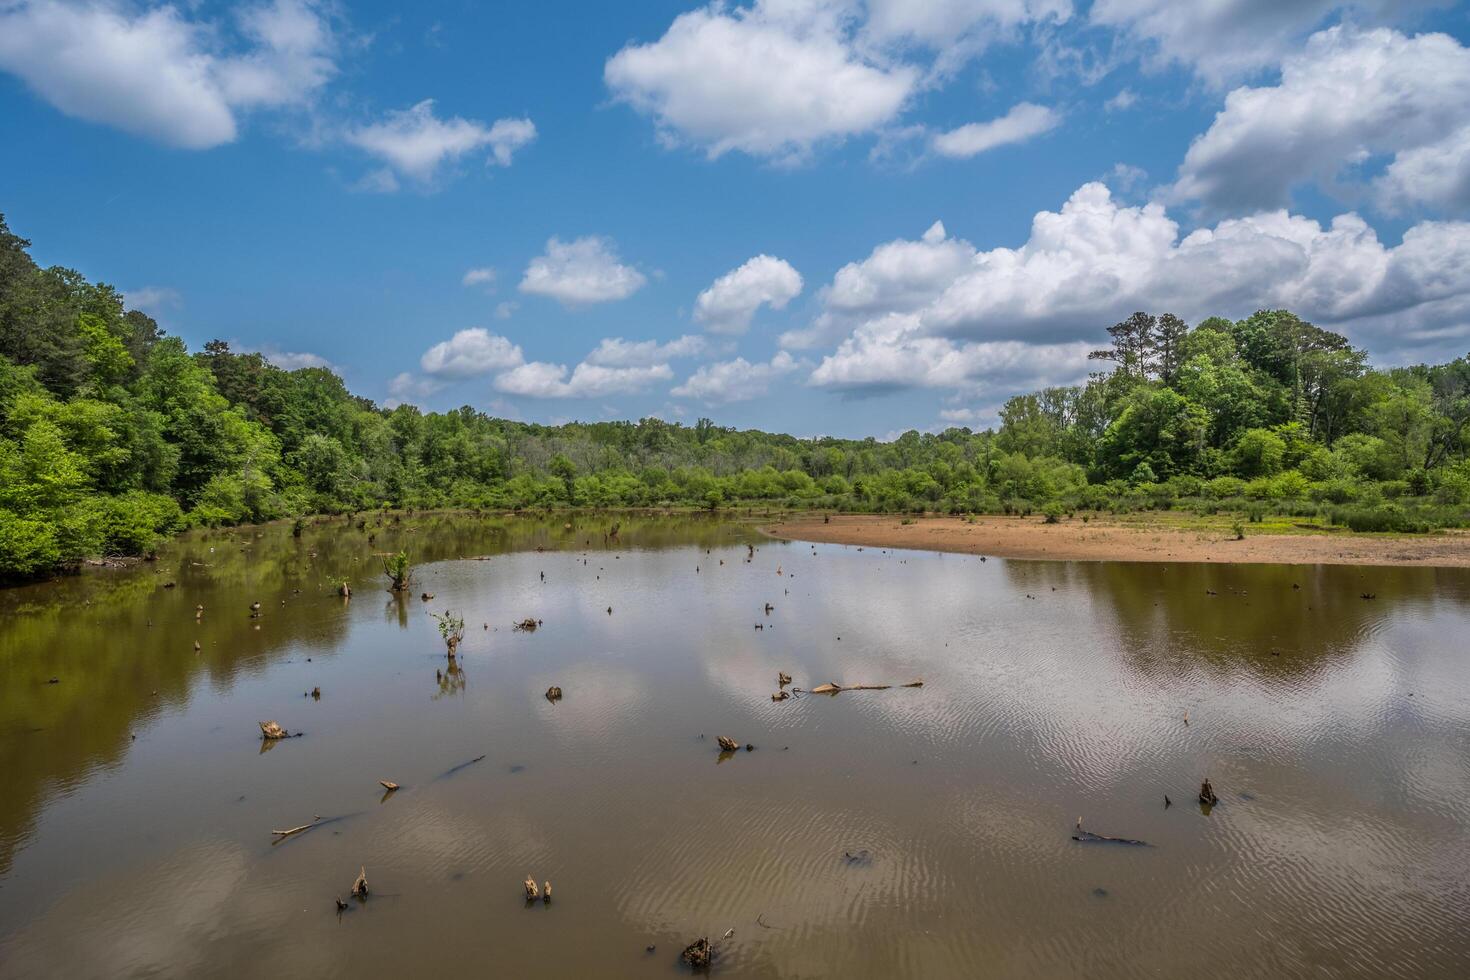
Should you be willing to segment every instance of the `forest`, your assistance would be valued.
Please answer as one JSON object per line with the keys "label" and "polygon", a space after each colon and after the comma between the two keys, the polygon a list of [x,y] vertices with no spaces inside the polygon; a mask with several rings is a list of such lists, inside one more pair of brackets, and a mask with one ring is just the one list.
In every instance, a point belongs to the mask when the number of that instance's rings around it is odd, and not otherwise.
{"label": "forest", "polygon": [[1083,385],[1047,389],[1006,401],[998,430],[909,431],[894,441],[799,437],[723,427],[703,418],[691,426],[654,419],[547,426],[493,418],[467,406],[440,415],[405,404],[389,410],[352,394],[332,371],[319,368],[279,370],[258,353],[237,353],[218,340],[193,353],[110,287],[62,267],[40,268],[0,215],[0,579],[19,580],[66,571],[89,557],[147,555],[178,530],[394,507],[532,508],[681,506],[715,509],[762,505],[840,511],[1034,514],[1049,522],[1084,513],[1177,509],[1254,518],[1284,512],[1363,531],[1419,532],[1470,523],[1470,359],[1378,370],[1347,339],[1281,310],[1264,310],[1237,321],[1212,316],[1192,326],[1172,315],[1138,313],[1106,330],[1112,344],[1094,353],[1098,368]]}

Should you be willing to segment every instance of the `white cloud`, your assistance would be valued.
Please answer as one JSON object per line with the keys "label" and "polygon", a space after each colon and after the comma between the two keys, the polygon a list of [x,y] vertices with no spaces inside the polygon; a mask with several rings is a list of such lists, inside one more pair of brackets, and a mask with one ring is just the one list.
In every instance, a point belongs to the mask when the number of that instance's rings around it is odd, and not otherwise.
{"label": "white cloud", "polygon": [[1006,115],[983,123],[970,123],[947,132],[936,134],[932,140],[933,149],[941,155],[953,158],[968,158],[1000,146],[1023,142],[1054,129],[1061,122],[1061,115],[1052,108],[1022,101],[1013,107]]}
{"label": "white cloud", "polygon": [[988,41],[1007,36],[1020,26],[1033,22],[1050,21],[1063,24],[1072,16],[1073,8],[1071,0],[867,0],[868,19],[863,32],[865,37],[872,40],[910,40],[943,50],[958,46],[969,49],[981,47]]}
{"label": "white cloud", "polygon": [[390,410],[405,403],[415,403],[432,396],[444,388],[444,383],[432,378],[421,378],[409,372],[402,372],[391,379],[388,385],[388,396],[383,405]]}
{"label": "white cloud", "polygon": [[1278,64],[1310,32],[1322,26],[1330,14],[1341,11],[1356,19],[1370,21],[1411,15],[1416,10],[1436,5],[1440,0],[1288,0],[1281,2],[1255,0],[1095,0],[1088,15],[1092,24],[1116,29],[1143,48],[1146,58],[1155,65],[1174,63],[1186,65],[1204,79],[1217,85]]}
{"label": "white cloud", "polygon": [[585,236],[566,243],[554,236],[548,241],[545,254],[531,260],[519,285],[520,292],[553,298],[568,308],[625,299],[646,284],[646,277],[632,266],[621,264],[612,240],[596,236]]}
{"label": "white cloud", "polygon": [[695,399],[708,403],[726,403],[762,397],[767,394],[772,381],[797,369],[798,364],[787,351],[779,351],[769,363],[751,363],[739,357],[729,361],[701,366],[681,385],[672,389],[670,393],[673,397]]}
{"label": "white cloud", "polygon": [[672,359],[697,356],[703,353],[708,345],[704,338],[696,335],[684,335],[664,343],[653,340],[633,342],[618,338],[606,338],[584,359],[588,364],[611,367],[647,366],[667,362]]}
{"label": "white cloud", "polygon": [[[810,377],[814,385],[851,390],[1009,383],[1018,389],[1076,379],[1085,368],[1085,354],[1107,325],[1139,309],[1174,312],[1191,321],[1213,314],[1239,317],[1261,308],[1286,308],[1337,331],[1391,362],[1452,357],[1462,352],[1470,335],[1470,222],[1423,222],[1409,229],[1398,246],[1385,246],[1361,216],[1341,214],[1327,225],[1281,210],[1226,220],[1183,236],[1160,203],[1123,207],[1101,183],[1080,187],[1059,212],[1040,212],[1034,217],[1030,238],[1019,247],[982,251],[947,238],[940,227],[924,242],[888,243],[866,261],[845,268],[853,299],[846,305],[864,319]],[[947,283],[936,272],[940,244],[967,260],[949,259]],[[829,313],[839,293],[835,284],[828,292]],[[908,255],[911,263],[874,261]],[[877,271],[886,270],[880,286],[873,285]]]}
{"label": "white cloud", "polygon": [[536,398],[593,398],[616,394],[634,394],[644,390],[653,383],[670,380],[673,375],[668,364],[621,367],[609,367],[584,361],[573,369],[568,379],[566,366],[541,362],[529,362],[497,376],[494,382],[496,389],[504,393]]}
{"label": "white cloud", "polygon": [[976,253],[974,247],[965,241],[949,238],[942,222],[936,221],[918,241],[897,240],[877,246],[864,261],[845,264],[821,294],[826,309],[810,327],[782,334],[781,346],[794,349],[809,349],[835,341],[863,319],[889,312],[911,312],[934,300],[970,266]]}
{"label": "white cloud", "polygon": [[1174,192],[1179,199],[1198,199],[1214,210],[1236,213],[1285,205],[1292,186],[1310,180],[1327,187],[1362,180],[1354,171],[1379,156],[1395,156],[1377,186],[1381,201],[1396,206],[1424,204],[1464,208],[1470,198],[1470,50],[1444,33],[1407,36],[1386,28],[1364,32],[1336,26],[1313,35],[1301,52],[1285,59],[1279,85],[1233,90],[1208,131],[1194,141],[1185,157]]}
{"label": "white cloud", "polygon": [[[434,100],[426,99],[407,109],[389,111],[381,121],[348,129],[344,135],[346,142],[383,161],[396,173],[426,185],[432,183],[444,165],[451,164],[467,154],[487,148],[491,152],[486,161],[508,167],[515,151],[533,141],[536,135],[534,124],[528,119],[500,119],[492,125],[455,116],[443,120],[434,114]],[[397,181],[381,181],[381,190],[397,189]]]}
{"label": "white cloud", "polygon": [[741,334],[747,330],[755,313],[762,304],[775,309],[783,309],[803,288],[802,277],[790,264],[781,259],[762,254],[752,258],[736,269],[722,276],[697,296],[694,317],[714,333]]}
{"label": "white cloud", "polygon": [[901,388],[973,388],[990,383],[1017,391],[1078,381],[1088,373],[1087,353],[1097,345],[1087,342],[1037,344],[1020,340],[964,342],[924,334],[920,318],[913,314],[892,314],[863,324],[814,370],[808,382],[814,386],[854,392],[891,390]]}
{"label": "white cloud", "polygon": [[164,311],[182,306],[182,296],[178,291],[170,287],[146,286],[125,291],[123,299],[126,305],[155,317],[161,316]]}
{"label": "white cloud", "polygon": [[462,278],[462,285],[466,287],[480,286],[493,287],[497,280],[497,274],[495,269],[491,267],[477,267],[466,270]]}
{"label": "white cloud", "polygon": [[325,358],[314,353],[308,352],[294,352],[271,349],[263,349],[259,351],[266,361],[278,368],[288,371],[292,371],[304,368],[319,368],[336,371],[336,366]]}
{"label": "white cloud", "polygon": [[1129,88],[1123,88],[1104,102],[1104,109],[1109,112],[1127,111],[1138,103],[1140,97]]}
{"label": "white cloud", "polygon": [[895,119],[918,86],[921,73],[914,66],[865,58],[852,46],[851,13],[840,4],[809,0],[758,0],[752,7],[732,9],[720,3],[679,15],[660,39],[648,44],[629,44],[606,62],[603,76],[614,98],[653,118],[668,143],[687,142],[703,148],[712,159],[734,150],[761,157],[799,160],[817,143],[871,132]]}
{"label": "white cloud", "polygon": [[281,0],[243,8],[237,15],[237,31],[231,34],[228,24],[191,19],[173,5],[141,10],[105,3],[73,4],[50,0],[12,0],[0,6],[0,68],[21,77],[34,92],[64,113],[185,149],[205,149],[233,141],[237,136],[241,109],[308,105],[335,72],[335,38],[318,5],[307,0]]}
{"label": "white cloud", "polygon": [[523,363],[524,359],[520,348],[504,337],[493,334],[482,328],[471,328],[459,331],[449,340],[435,345],[422,355],[420,365],[423,371],[434,378],[460,380],[514,367]]}
{"label": "white cloud", "polygon": [[237,17],[242,33],[253,42],[253,48],[243,55],[221,61],[219,68],[221,86],[228,101],[236,107],[298,105],[308,100],[308,96],[322,88],[337,72],[332,57],[337,44],[328,23],[318,12],[317,4],[306,0],[276,0],[272,3],[242,8]]}
{"label": "white cloud", "polygon": [[495,317],[502,320],[510,318],[519,307],[518,303],[514,301],[503,301],[497,304],[494,313]]}

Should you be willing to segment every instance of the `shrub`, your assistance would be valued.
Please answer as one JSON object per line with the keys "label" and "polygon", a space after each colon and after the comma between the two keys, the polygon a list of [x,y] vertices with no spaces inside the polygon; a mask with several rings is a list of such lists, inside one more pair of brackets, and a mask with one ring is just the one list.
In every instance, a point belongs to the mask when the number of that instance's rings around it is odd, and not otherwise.
{"label": "shrub", "polygon": [[1044,516],[1044,523],[1051,524],[1058,524],[1065,511],[1061,504],[1056,502],[1049,502],[1041,509]]}

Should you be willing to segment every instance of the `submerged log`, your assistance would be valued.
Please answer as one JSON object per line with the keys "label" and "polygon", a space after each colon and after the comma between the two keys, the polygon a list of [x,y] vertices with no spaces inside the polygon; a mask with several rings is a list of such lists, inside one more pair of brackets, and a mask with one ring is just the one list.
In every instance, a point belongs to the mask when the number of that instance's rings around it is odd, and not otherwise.
{"label": "submerged log", "polygon": [[546,692],[545,697],[550,701],[554,702],[562,698],[563,694],[562,689],[558,686],[551,686]]}
{"label": "submerged log", "polygon": [[263,739],[270,740],[277,740],[291,737],[290,733],[275,721],[272,720],[268,721],[262,721],[258,723],[261,730]]}
{"label": "submerged log", "polygon": [[840,692],[843,688],[836,684],[832,683],[824,683],[810,690],[808,693],[817,694],[835,694]]}
{"label": "submerged log", "polygon": [[399,784],[390,780],[379,780],[380,785],[390,792],[400,789]]}
{"label": "submerged log", "polygon": [[537,883],[533,877],[529,876],[523,881],[523,886],[527,903],[534,902],[539,896]]}
{"label": "submerged log", "polygon": [[792,683],[792,676],[783,672],[778,672],[778,684],[783,687]]}
{"label": "submerged log", "polygon": [[354,881],[351,891],[352,896],[359,899],[364,899],[368,896],[369,892],[364,866],[360,869],[360,873]]}
{"label": "submerged log", "polygon": [[737,750],[741,747],[738,742],[726,736],[722,735],[717,737],[717,741],[722,751],[728,751],[732,752]]}
{"label": "submerged log", "polygon": [[1199,800],[1202,805],[1212,806],[1217,805],[1219,801],[1214,791],[1208,778],[1205,778],[1202,783],[1199,795]]}

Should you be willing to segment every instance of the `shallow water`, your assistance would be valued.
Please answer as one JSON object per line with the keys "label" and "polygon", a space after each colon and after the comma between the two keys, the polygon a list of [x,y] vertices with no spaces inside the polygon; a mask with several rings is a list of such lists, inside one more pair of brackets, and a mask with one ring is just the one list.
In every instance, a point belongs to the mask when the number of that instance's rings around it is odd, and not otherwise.
{"label": "shallow water", "polygon": [[[1470,974],[1470,580],[1466,570],[1024,562],[769,541],[742,526],[697,518],[623,519],[620,540],[603,542],[611,517],[557,520],[406,517],[400,526],[321,524],[294,540],[287,528],[188,536],[155,565],[0,592],[0,976],[678,976],[678,951],[696,936],[722,936],[717,976],[1462,977]],[[781,669],[806,686],[924,680],[925,686],[770,701]],[[387,595],[373,552],[404,547],[421,563],[411,597]],[[451,675],[430,611],[461,610],[470,627]],[[1091,832],[1147,840],[1147,849],[1072,841],[1077,816]],[[365,865],[373,895],[340,915],[333,907]],[[555,902],[527,907],[520,881],[551,879]],[[263,745],[255,722],[272,718],[304,737]],[[271,832],[317,817],[318,828],[273,845]],[[1207,774],[1221,800],[1207,815],[1194,799]],[[717,734],[757,746],[722,758]],[[534,634],[510,628],[526,615],[544,621]],[[356,591],[346,604],[334,592],[343,575]]]}

